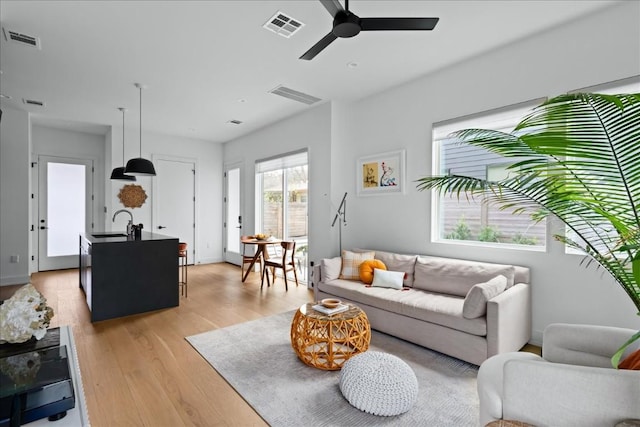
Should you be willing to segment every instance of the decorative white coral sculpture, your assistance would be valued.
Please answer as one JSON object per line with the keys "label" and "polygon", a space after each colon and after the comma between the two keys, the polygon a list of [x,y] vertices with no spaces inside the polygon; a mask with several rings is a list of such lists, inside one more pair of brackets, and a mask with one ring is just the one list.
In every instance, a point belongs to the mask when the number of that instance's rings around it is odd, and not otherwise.
{"label": "decorative white coral sculpture", "polygon": [[27,284],[16,291],[14,295],[0,306],[0,344],[5,343],[21,343],[29,340],[33,336],[38,340],[42,339],[46,333],[47,329],[54,314],[53,309],[46,305],[46,298],[31,284]]}

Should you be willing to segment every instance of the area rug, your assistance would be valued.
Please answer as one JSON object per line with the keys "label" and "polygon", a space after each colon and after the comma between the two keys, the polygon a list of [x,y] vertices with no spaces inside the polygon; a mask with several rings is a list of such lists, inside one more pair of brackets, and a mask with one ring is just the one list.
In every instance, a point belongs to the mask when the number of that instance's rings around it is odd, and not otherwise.
{"label": "area rug", "polygon": [[476,389],[477,366],[462,361],[373,330],[369,350],[389,353],[397,356],[409,364],[416,374],[419,384],[419,395],[416,404],[406,413],[393,417],[380,417],[363,412],[351,406],[343,397],[338,386],[340,371],[323,371],[306,365],[297,358],[290,344],[290,324],[295,312],[293,311],[187,337],[188,341],[226,380],[267,423],[274,427],[307,425],[312,426],[478,426],[478,399]]}

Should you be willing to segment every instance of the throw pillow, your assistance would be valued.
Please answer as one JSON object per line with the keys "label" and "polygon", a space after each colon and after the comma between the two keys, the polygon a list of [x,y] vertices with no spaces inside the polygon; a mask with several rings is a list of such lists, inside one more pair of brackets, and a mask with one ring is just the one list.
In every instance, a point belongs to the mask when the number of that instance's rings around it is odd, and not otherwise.
{"label": "throw pillow", "polygon": [[507,279],[504,275],[499,275],[484,283],[474,285],[469,291],[466,296],[463,305],[463,317],[470,319],[477,318],[486,315],[486,310],[487,302],[505,290],[507,285]]}
{"label": "throw pillow", "polygon": [[389,271],[376,268],[375,267],[373,280],[371,284],[372,287],[382,287],[403,290],[403,283],[405,272],[401,272]]}
{"label": "throw pillow", "polygon": [[375,259],[372,260],[367,260],[362,262],[359,267],[359,276],[361,281],[366,284],[371,284],[373,280],[374,276],[374,269],[388,270],[382,261]]}
{"label": "throw pillow", "polygon": [[374,259],[375,252],[371,252],[357,253],[345,250],[342,250],[342,267],[339,279],[356,280],[360,280],[359,269],[360,264],[364,261]]}
{"label": "throw pillow", "polygon": [[624,359],[619,363],[618,367],[619,369],[640,370],[640,348],[630,354]]}
{"label": "throw pillow", "polygon": [[341,270],[341,257],[335,257],[333,258],[323,259],[321,262],[322,272],[324,273],[324,277],[318,279],[326,282],[331,281],[339,278]]}

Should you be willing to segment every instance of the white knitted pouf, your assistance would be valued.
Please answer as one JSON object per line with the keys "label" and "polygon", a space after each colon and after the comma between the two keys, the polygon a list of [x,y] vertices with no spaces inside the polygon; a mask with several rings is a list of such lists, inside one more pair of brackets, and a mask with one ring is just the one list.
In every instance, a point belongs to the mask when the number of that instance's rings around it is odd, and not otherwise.
{"label": "white knitted pouf", "polygon": [[395,416],[408,411],[417,400],[418,392],[418,382],[415,374],[409,365],[399,358],[389,354],[371,351],[367,351],[349,358],[342,367],[339,386],[343,395],[351,405],[365,412],[381,416]]}

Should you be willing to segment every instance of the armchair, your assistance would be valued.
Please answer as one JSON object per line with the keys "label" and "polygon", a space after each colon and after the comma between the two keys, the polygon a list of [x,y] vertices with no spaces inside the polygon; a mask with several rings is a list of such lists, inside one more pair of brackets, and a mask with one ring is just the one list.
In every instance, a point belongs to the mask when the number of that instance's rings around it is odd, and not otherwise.
{"label": "armchair", "polygon": [[[514,352],[499,354],[488,359],[481,365],[478,375],[478,389],[480,404],[480,422],[482,426],[496,419],[516,420],[539,426],[568,426],[593,427],[612,426],[625,419],[640,419],[640,371],[612,369],[610,360],[615,351],[636,332],[630,329],[589,325],[551,324],[544,330],[542,357],[530,353]],[[623,358],[638,348],[640,344],[636,342],[627,349]]]}

